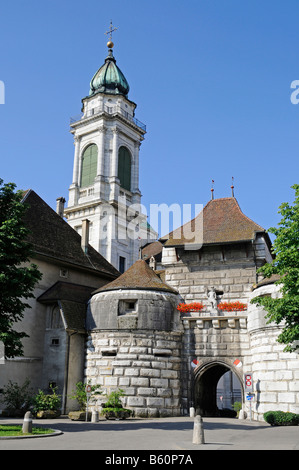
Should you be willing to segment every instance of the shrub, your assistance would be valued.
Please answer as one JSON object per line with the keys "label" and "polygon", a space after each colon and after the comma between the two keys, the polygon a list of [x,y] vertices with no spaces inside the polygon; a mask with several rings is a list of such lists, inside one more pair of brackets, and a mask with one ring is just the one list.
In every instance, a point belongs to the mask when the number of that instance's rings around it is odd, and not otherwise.
{"label": "shrub", "polygon": [[[78,403],[80,408],[80,411],[85,411],[86,409],[87,402],[86,383],[85,383],[81,381],[76,383],[76,389],[72,392],[73,394],[69,396],[70,399],[77,400]],[[99,385],[92,385],[91,388],[91,393],[90,400],[94,399],[96,395],[98,395],[102,394],[102,392],[98,390],[102,387]]]}
{"label": "shrub", "polygon": [[121,389],[117,389],[119,390],[112,391],[110,394],[106,395],[108,399],[103,405],[102,403],[102,407],[109,408],[113,408],[122,409],[123,407],[123,405],[120,399],[120,397],[124,396],[125,395],[123,390]]}
{"label": "shrub", "polygon": [[113,414],[114,413],[121,413],[125,412],[129,416],[132,412],[133,411],[125,408],[124,409],[122,403],[120,399],[120,397],[125,396],[125,392],[121,389],[117,389],[119,390],[112,391],[110,394],[106,395],[108,399],[106,402],[102,404],[102,409],[101,414],[106,416],[110,414],[109,413]]}
{"label": "shrub", "polygon": [[19,386],[16,382],[9,381],[7,386],[2,390],[3,397],[1,401],[6,404],[8,410],[16,410],[27,411],[30,407],[32,403],[33,397],[33,392],[30,386],[30,381],[28,378],[24,381],[23,385]]}
{"label": "shrub", "polygon": [[273,426],[280,426],[295,425],[299,425],[299,414],[291,413],[292,412],[274,411],[269,411],[265,413],[264,413],[263,417],[267,423]]}
{"label": "shrub", "polygon": [[238,417],[240,411],[242,408],[242,403],[237,401],[233,403],[233,408],[234,410],[237,414]]}
{"label": "shrub", "polygon": [[52,393],[53,394],[46,394],[41,390],[38,391],[33,400],[33,413],[36,413],[35,414],[40,411],[52,410],[53,411],[59,410],[61,405],[61,401],[60,396],[56,393],[57,391],[57,387],[53,387],[51,384],[50,386]]}

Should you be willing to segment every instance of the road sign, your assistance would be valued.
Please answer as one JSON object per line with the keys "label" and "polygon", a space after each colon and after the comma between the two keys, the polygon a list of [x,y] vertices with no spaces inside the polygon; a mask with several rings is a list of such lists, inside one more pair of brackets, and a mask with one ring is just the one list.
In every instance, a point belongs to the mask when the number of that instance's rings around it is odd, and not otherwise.
{"label": "road sign", "polygon": [[246,400],[248,401],[252,401],[254,398],[254,394],[248,393],[246,396]]}
{"label": "road sign", "polygon": [[89,394],[91,393],[91,385],[86,385],[86,393]]}
{"label": "road sign", "polygon": [[250,373],[245,373],[244,376],[244,382],[245,392],[252,392],[253,390],[253,385],[252,374]]}
{"label": "road sign", "polygon": [[242,367],[242,362],[238,359],[236,359],[233,364],[234,364],[235,367],[240,368]]}

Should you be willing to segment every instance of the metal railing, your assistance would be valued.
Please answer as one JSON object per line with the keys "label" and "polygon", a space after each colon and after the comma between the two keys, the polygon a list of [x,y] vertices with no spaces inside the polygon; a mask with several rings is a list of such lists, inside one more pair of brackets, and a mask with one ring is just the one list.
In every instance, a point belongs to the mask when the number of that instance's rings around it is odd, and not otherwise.
{"label": "metal railing", "polygon": [[128,120],[132,122],[141,129],[146,132],[146,125],[137,119],[118,105],[114,106],[108,106],[104,105],[104,107],[96,107],[91,109],[85,113],[81,113],[80,115],[74,116],[70,118],[70,124],[87,119],[91,117],[102,113],[106,113],[110,115],[119,114]]}

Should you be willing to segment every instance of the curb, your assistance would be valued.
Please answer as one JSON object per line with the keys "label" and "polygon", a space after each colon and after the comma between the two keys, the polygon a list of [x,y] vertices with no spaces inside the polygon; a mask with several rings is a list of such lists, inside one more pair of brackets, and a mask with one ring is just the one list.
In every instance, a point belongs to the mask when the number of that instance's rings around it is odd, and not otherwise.
{"label": "curb", "polygon": [[0,436],[0,440],[16,439],[37,438],[48,437],[55,436],[63,434],[63,432],[59,430],[53,429],[53,432],[48,434],[29,435],[13,436]]}

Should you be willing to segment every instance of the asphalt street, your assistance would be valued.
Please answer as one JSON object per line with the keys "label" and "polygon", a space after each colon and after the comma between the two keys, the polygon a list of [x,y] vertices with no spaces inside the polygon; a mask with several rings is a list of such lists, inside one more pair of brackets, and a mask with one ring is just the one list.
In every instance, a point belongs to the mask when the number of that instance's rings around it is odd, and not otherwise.
{"label": "asphalt street", "polygon": [[[171,453],[182,453],[188,451],[223,450],[233,451],[238,450],[299,450],[299,426],[272,427],[263,422],[225,418],[203,418],[204,444],[193,444],[194,418],[186,417],[150,419],[106,420],[102,418],[97,423],[73,421],[65,417],[52,420],[33,419],[33,425],[49,427],[61,433],[56,435],[36,438],[34,437],[14,439],[0,438],[0,450],[86,450],[109,451],[110,456],[112,451],[127,452],[144,451],[171,451]],[[0,424],[18,423],[22,424],[22,419],[10,419],[0,418]]]}

